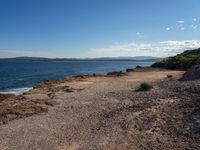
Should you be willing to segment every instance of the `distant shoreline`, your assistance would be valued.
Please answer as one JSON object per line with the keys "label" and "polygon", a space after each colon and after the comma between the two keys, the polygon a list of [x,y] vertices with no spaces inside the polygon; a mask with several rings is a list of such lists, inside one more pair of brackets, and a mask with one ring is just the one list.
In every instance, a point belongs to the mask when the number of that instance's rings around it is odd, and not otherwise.
{"label": "distant shoreline", "polygon": [[20,61],[24,62],[23,61],[27,62],[28,61],[32,62],[33,60],[33,62],[37,61],[41,62],[39,61],[54,61],[52,62],[57,61],[61,62],[64,61],[127,61],[142,62],[155,61],[160,59],[162,59],[158,57],[144,56],[139,56],[137,57],[110,57],[94,58],[53,58],[37,57],[22,57],[6,58],[0,58],[0,62],[7,61],[5,62],[10,61]]}

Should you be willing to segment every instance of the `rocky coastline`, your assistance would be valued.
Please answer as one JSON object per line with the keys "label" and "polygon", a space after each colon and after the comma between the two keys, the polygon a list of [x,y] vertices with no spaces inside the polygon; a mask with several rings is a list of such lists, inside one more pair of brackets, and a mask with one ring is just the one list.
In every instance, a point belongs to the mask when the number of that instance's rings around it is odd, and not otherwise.
{"label": "rocky coastline", "polygon": [[[105,75],[92,75],[68,77],[62,80],[52,80],[39,83],[33,87],[30,91],[18,96],[8,95],[0,95],[0,149],[28,149],[32,148],[41,149],[136,149],[199,149],[200,145],[199,141],[200,135],[200,114],[199,110],[200,106],[199,100],[200,94],[200,80],[180,81],[185,71],[180,71],[168,70],[157,68],[138,68],[134,69],[129,69],[125,72],[112,72]],[[148,83],[152,88],[146,91],[141,90],[137,91],[138,86],[142,83]]]}

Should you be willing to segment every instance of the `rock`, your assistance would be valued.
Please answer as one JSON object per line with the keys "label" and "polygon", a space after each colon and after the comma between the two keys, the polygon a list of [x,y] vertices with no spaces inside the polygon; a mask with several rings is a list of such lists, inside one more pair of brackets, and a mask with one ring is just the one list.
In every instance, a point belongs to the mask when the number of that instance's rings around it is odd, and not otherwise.
{"label": "rock", "polygon": [[137,65],[136,68],[138,69],[139,68],[143,68],[141,66]]}
{"label": "rock", "polygon": [[106,74],[109,76],[121,76],[125,74],[124,72],[120,71],[113,71],[115,72],[110,72]]}
{"label": "rock", "polygon": [[[142,69],[144,67],[142,67],[138,65],[134,68],[130,68],[126,69],[126,72],[133,72],[139,70],[137,69]],[[144,68],[144,69],[145,69],[146,68]]]}
{"label": "rock", "polygon": [[24,95],[25,98],[31,100],[44,100],[49,99],[49,96],[47,94],[43,94],[38,93],[34,94]]}
{"label": "rock", "polygon": [[126,72],[134,72],[136,70],[132,68],[128,68],[127,70],[126,68]]}
{"label": "rock", "polygon": [[185,80],[183,81],[188,80],[200,79],[200,64],[198,64],[191,67],[191,68],[186,71],[187,72],[183,74],[183,76],[181,80]]}
{"label": "rock", "polygon": [[73,77],[76,78],[82,78],[82,79],[86,77],[83,75],[77,75]]}
{"label": "rock", "polygon": [[13,97],[16,95],[10,94],[0,94],[0,102],[8,98]]}
{"label": "rock", "polygon": [[102,77],[104,75],[100,74],[97,74],[95,73],[91,75],[94,77]]}

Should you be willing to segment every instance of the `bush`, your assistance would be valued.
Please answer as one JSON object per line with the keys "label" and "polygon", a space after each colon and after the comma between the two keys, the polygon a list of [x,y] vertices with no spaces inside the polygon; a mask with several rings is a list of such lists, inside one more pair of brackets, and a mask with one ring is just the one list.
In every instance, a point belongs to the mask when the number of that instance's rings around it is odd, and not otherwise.
{"label": "bush", "polygon": [[167,78],[172,78],[174,76],[170,75],[167,75]]}
{"label": "bush", "polygon": [[181,54],[175,55],[177,56],[167,58],[154,63],[151,67],[156,67],[160,68],[171,69],[186,70],[192,66],[196,64],[200,61],[200,49],[195,49],[197,50],[192,50],[186,51]]}
{"label": "bush", "polygon": [[140,86],[135,90],[138,91],[150,91],[153,87],[153,86],[147,83],[144,83],[140,84]]}

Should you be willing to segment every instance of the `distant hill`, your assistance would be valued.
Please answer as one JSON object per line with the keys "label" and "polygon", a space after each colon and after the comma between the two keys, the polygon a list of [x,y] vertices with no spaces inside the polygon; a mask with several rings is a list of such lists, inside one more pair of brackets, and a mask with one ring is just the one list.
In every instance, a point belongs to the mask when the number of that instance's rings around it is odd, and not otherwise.
{"label": "distant hill", "polygon": [[185,70],[191,67],[191,66],[196,64],[200,62],[200,47],[199,49],[191,50],[184,51],[184,52],[173,57],[166,58],[153,64],[152,67],[159,67],[169,69],[176,69]]}
{"label": "distant hill", "polygon": [[52,60],[48,58],[38,57],[16,57],[14,58],[0,58],[0,61],[47,61]]}
{"label": "distant hill", "polygon": [[7,58],[0,58],[0,61],[30,61],[28,62],[33,61],[77,61],[75,60],[84,61],[97,61],[95,60],[102,61],[155,61],[159,59],[160,59],[160,58],[149,56],[138,56],[136,57],[110,57],[94,58],[51,58],[35,57],[23,57]]}
{"label": "distant hill", "polygon": [[154,60],[161,59],[159,57],[147,56],[136,56],[134,57],[116,57],[116,59],[122,59],[135,60]]}

